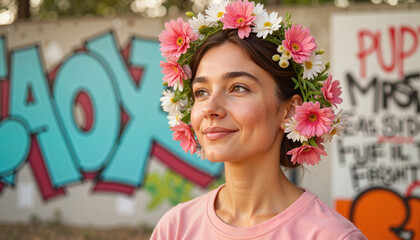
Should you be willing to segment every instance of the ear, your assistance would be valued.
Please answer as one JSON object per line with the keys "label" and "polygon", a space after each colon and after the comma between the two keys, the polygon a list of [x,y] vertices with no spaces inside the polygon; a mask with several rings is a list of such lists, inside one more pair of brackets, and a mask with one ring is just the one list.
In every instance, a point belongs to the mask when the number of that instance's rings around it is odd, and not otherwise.
{"label": "ear", "polygon": [[284,131],[285,127],[285,124],[295,113],[296,106],[302,105],[303,102],[301,96],[295,94],[290,100],[286,102],[285,109],[285,113],[281,121],[281,127]]}

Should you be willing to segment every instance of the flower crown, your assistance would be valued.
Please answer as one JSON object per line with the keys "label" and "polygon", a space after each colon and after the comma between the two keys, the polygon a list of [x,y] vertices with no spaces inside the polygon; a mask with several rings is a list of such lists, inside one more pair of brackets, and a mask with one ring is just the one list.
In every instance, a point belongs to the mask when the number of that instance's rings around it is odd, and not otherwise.
{"label": "flower crown", "polygon": [[294,89],[300,89],[304,104],[296,107],[294,116],[284,125],[286,137],[295,142],[299,141],[302,145],[287,152],[292,158],[293,163],[317,164],[320,160],[320,155],[327,155],[322,144],[327,141],[331,141],[332,137],[340,134],[345,125],[346,116],[342,116],[340,110],[337,114],[333,113],[337,105],[343,101],[340,97],[341,89],[337,80],[332,81],[332,76],[328,74],[329,64],[328,62],[323,69],[322,60],[323,49],[318,50],[314,37],[310,35],[310,30],[299,25],[293,25],[290,21],[290,14],[286,13],[285,19],[279,17],[277,12],[267,13],[262,4],[239,0],[230,3],[226,0],[221,3],[211,5],[205,11],[206,15],[187,12],[187,16],[191,18],[186,23],[181,18],[165,23],[165,28],[159,36],[162,55],[167,60],[161,62],[164,84],[170,87],[162,92],[161,104],[164,111],[168,113],[169,124],[173,132],[173,139],[179,141],[183,150],[192,154],[196,153],[203,158],[204,152],[198,143],[190,123],[191,108],[193,104],[192,91],[190,87],[191,75],[191,70],[189,66],[191,58],[207,38],[220,31],[227,29],[238,29],[238,36],[242,39],[247,38],[252,31],[257,37],[276,45],[278,54],[272,56],[273,61],[278,62],[280,68],[287,68],[291,64],[298,77],[292,79],[296,85]]}

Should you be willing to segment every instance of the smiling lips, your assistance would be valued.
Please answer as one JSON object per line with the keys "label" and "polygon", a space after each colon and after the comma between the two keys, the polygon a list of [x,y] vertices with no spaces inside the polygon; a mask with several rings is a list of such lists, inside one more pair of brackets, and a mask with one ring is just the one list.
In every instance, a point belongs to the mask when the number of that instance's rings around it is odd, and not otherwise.
{"label": "smiling lips", "polygon": [[220,127],[209,127],[205,129],[204,129],[203,133],[209,141],[210,140],[218,140],[235,132],[237,132],[237,130],[228,129]]}

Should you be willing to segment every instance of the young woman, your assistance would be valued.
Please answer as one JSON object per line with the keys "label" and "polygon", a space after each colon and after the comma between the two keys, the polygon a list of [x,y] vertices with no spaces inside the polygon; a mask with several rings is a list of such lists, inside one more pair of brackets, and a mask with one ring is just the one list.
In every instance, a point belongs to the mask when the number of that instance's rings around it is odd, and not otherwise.
{"label": "young woman", "polygon": [[167,62],[162,62],[164,80],[175,91],[165,91],[162,100],[163,109],[168,112],[175,140],[180,140],[184,151],[197,152],[211,161],[224,163],[226,183],[207,194],[173,208],[160,220],[154,231],[151,239],[355,239],[366,239],[360,231],[350,222],[320,201],[315,195],[304,189],[297,187],[286,178],[280,166],[295,167],[301,163],[316,164],[320,159],[320,154],[326,155],[322,144],[343,127],[332,107],[340,101],[337,83],[320,67],[319,58],[315,53],[316,45],[308,30],[291,24],[287,16],[282,27],[276,13],[268,15],[262,7],[245,1],[210,6],[207,18],[200,14],[187,24],[180,19],[166,24],[166,30],[160,36],[163,56],[167,58]]}

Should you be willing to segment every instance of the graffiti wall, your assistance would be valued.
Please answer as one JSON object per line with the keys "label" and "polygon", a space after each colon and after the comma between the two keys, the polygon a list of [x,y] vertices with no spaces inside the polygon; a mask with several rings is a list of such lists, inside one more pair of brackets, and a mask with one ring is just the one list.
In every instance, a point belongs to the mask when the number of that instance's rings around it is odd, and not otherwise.
{"label": "graffiti wall", "polygon": [[332,46],[332,60],[334,64],[334,77],[342,80],[345,103],[345,114],[349,116],[347,128],[340,139],[335,142],[335,159],[332,171],[333,180],[332,193],[337,210],[355,223],[369,239],[420,239],[420,64],[420,11],[405,11],[403,12],[394,12],[334,15],[331,20]]}
{"label": "graffiti wall", "polygon": [[[173,205],[187,200],[195,196],[192,192],[193,187],[207,188],[218,179],[223,169],[221,164],[214,164],[184,153],[177,143],[172,140],[172,133],[168,127],[166,116],[161,109],[159,98],[164,87],[161,83],[162,76],[159,66],[161,59],[158,40],[142,37],[133,33],[124,43],[118,43],[115,30],[111,27],[102,31],[93,31],[87,36],[72,44],[73,51],[64,54],[60,43],[55,39],[49,39],[45,47],[39,42],[28,39],[24,46],[9,47],[10,28],[0,36],[0,191],[4,192],[9,188],[19,187],[18,177],[23,166],[33,175],[33,179],[43,201],[47,203],[58,197],[66,197],[69,188],[87,181],[91,182],[90,192],[94,194],[107,193],[128,196],[134,195],[137,190],[142,189],[148,193],[147,209],[153,209],[166,201]],[[164,171],[148,171],[150,158],[158,162]],[[59,27],[50,26],[61,32]],[[45,66],[48,60],[50,67]],[[48,32],[53,29],[44,29]]]}

